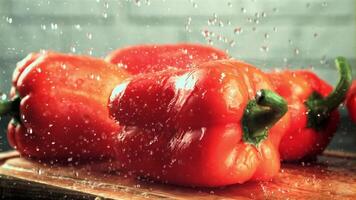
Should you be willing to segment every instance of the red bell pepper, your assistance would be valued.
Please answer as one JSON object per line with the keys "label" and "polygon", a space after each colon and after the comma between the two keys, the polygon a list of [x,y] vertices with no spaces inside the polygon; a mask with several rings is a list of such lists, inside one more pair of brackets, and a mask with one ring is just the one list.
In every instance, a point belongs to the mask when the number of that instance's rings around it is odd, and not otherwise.
{"label": "red bell pepper", "polygon": [[44,52],[31,54],[18,64],[13,77],[13,86],[11,94],[11,100],[1,100],[0,105],[0,115],[12,114],[13,118],[8,127],[8,139],[11,145],[24,156],[36,159],[52,161],[67,162],[106,158],[112,156],[112,137],[121,129],[116,122],[108,117],[107,99],[117,83],[123,81],[128,75],[125,71],[113,65],[101,60],[84,56],[77,56],[52,52]]}
{"label": "red bell pepper", "polygon": [[116,64],[122,67],[128,71],[132,74],[136,74],[143,73],[153,72],[165,70],[170,67],[171,68],[178,68],[180,69],[192,67],[204,62],[209,61],[228,58],[227,54],[220,50],[215,48],[198,44],[181,43],[181,44],[144,45],[140,45],[119,49],[113,52],[106,57],[106,60],[111,63]]}
{"label": "red bell pepper", "polygon": [[278,121],[287,111],[287,104],[282,98],[270,90],[272,86],[267,76],[257,69],[245,63],[237,61],[212,61],[191,69],[171,70],[135,76],[116,87],[113,91],[109,101],[109,109],[111,116],[124,126],[123,130],[118,136],[116,154],[121,168],[136,174],[149,177],[159,181],[192,186],[219,186],[245,182],[249,180],[264,180],[269,179],[279,172],[280,164],[279,154],[270,135],[275,130],[283,130],[288,122],[284,120]]}
{"label": "red bell pepper", "polygon": [[282,139],[279,148],[282,160],[288,161],[292,161],[313,159],[325,149],[336,131],[339,121],[339,113],[337,109],[344,100],[347,91],[351,83],[351,69],[345,58],[340,57],[335,60],[335,62],[340,74],[340,79],[334,91],[329,84],[322,80],[312,72],[303,70],[297,71],[284,71],[271,73],[270,77],[274,85],[277,92],[288,101],[289,112],[292,120],[289,129]]}
{"label": "red bell pepper", "polygon": [[348,93],[347,98],[346,104],[348,111],[349,115],[354,122],[356,123],[356,81],[354,81]]}

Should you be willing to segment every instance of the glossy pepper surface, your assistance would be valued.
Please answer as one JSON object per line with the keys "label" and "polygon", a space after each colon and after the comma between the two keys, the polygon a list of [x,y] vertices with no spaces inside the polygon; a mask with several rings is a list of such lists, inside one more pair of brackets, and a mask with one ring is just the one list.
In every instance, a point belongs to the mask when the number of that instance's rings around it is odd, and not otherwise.
{"label": "glossy pepper surface", "polygon": [[349,115],[354,122],[355,124],[356,122],[356,81],[353,81],[353,83],[348,93],[347,98],[346,104],[348,111]]}
{"label": "glossy pepper surface", "polygon": [[340,74],[340,79],[334,90],[328,83],[322,80],[312,72],[304,70],[292,71],[284,71],[271,73],[270,77],[278,94],[285,98],[288,102],[288,107],[291,118],[290,128],[283,137],[279,147],[282,160],[289,161],[294,161],[308,159],[312,159],[326,148],[337,129],[340,120],[339,113],[337,109],[344,100],[351,81],[351,69],[345,58],[339,57],[335,61]]}
{"label": "glossy pepper surface", "polygon": [[13,85],[10,96],[12,100],[2,100],[0,104],[0,115],[11,114],[13,118],[8,126],[8,139],[11,145],[19,151],[23,156],[43,160],[71,162],[84,160],[106,158],[112,156],[112,137],[121,129],[113,120],[109,118],[107,106],[107,99],[117,83],[129,76],[125,71],[101,60],[83,56],[77,56],[52,52],[43,52],[28,55],[23,61],[19,62],[13,76]]}
{"label": "glossy pepper surface", "polygon": [[226,53],[218,49],[211,47],[198,44],[183,43],[179,44],[172,44],[140,45],[128,47],[116,50],[110,54],[106,57],[106,61],[120,66],[128,71],[132,74],[155,72],[165,70],[168,68],[176,68],[180,69],[192,67],[204,62],[209,61],[228,58]]}
{"label": "glossy pepper surface", "polygon": [[238,61],[214,61],[203,64],[196,68],[179,70],[168,70],[160,72],[136,76],[117,86],[113,91],[109,101],[109,108],[111,116],[124,126],[123,130],[118,136],[116,155],[121,168],[142,176],[146,176],[159,181],[192,186],[219,186],[245,182],[249,180],[264,180],[269,179],[279,172],[280,164],[279,154],[272,138],[273,130],[285,131],[287,120],[279,120],[287,110],[287,104],[280,96],[271,91],[273,87],[265,74],[252,66]]}

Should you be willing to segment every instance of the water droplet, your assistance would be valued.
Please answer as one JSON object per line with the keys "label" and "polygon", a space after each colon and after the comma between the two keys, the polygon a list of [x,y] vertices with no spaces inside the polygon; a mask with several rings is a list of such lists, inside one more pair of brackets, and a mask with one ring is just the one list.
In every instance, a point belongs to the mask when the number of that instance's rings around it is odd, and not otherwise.
{"label": "water droplet", "polygon": [[27,131],[28,134],[33,134],[33,129],[32,128],[28,128]]}
{"label": "water droplet", "polygon": [[264,19],[265,18],[267,17],[267,14],[264,12],[262,12],[261,15]]}
{"label": "water droplet", "polygon": [[273,31],[276,32],[277,32],[277,28],[275,27],[273,27]]}
{"label": "water droplet", "polygon": [[104,16],[102,17],[106,19],[108,16],[109,15],[105,12],[102,14]]}
{"label": "water droplet", "polygon": [[93,39],[92,38],[92,33],[87,33],[86,35],[89,40]]}
{"label": "water droplet", "polygon": [[260,50],[263,52],[268,52],[269,51],[269,47],[267,46],[261,46]]}
{"label": "water droplet", "polygon": [[232,40],[229,42],[229,46],[232,47],[234,47],[236,43],[234,42],[236,41]]}
{"label": "water droplet", "polygon": [[75,53],[76,51],[76,50],[75,46],[73,46],[70,48],[71,52]]}
{"label": "water droplet", "polygon": [[274,12],[278,12],[278,8],[273,8],[272,11]]}
{"label": "water droplet", "polygon": [[198,7],[197,3],[194,2],[193,4],[193,8],[197,8]]}
{"label": "water droplet", "polygon": [[236,34],[239,34],[243,32],[243,29],[240,27],[236,27],[234,30],[235,35]]}
{"label": "water droplet", "polygon": [[295,55],[299,55],[300,51],[298,48],[295,48],[294,51]]}
{"label": "water droplet", "polygon": [[264,36],[265,39],[268,39],[269,38],[269,34],[267,33],[265,33]]}
{"label": "water droplet", "polygon": [[104,2],[104,8],[108,9],[109,7],[109,3],[108,2]]}
{"label": "water droplet", "polygon": [[187,22],[188,25],[190,25],[192,20],[192,18],[190,17],[188,17]]}
{"label": "water droplet", "polygon": [[306,6],[308,8],[310,8],[311,4],[309,3],[307,3]]}
{"label": "water droplet", "polygon": [[66,70],[67,66],[66,64],[61,64],[61,68],[64,70]]}
{"label": "water droplet", "polygon": [[75,26],[74,24],[75,29],[80,30],[81,30],[81,25],[80,24],[76,24]]}
{"label": "water droplet", "polygon": [[192,18],[190,17],[188,17],[185,27],[185,29],[187,32],[191,32],[190,26],[191,24]]}
{"label": "water droplet", "polygon": [[328,3],[327,2],[323,2],[322,5],[322,7],[327,7],[328,5]]}
{"label": "water droplet", "polygon": [[318,37],[320,35],[317,33],[315,33],[313,34],[314,38]]}
{"label": "water droplet", "polygon": [[2,100],[6,100],[7,99],[7,95],[5,93],[1,93],[0,91],[0,99]]}
{"label": "water droplet", "polygon": [[89,55],[92,55],[93,53],[93,48],[89,48],[87,51]]}
{"label": "water droplet", "polygon": [[219,21],[219,27],[223,27],[224,25],[225,24],[221,21]]}
{"label": "water droplet", "polygon": [[71,158],[70,156],[67,160],[68,162],[72,162],[73,160],[72,156]]}
{"label": "water droplet", "polygon": [[5,18],[7,22],[7,23],[12,24],[13,20],[11,17],[7,17]]}
{"label": "water droplet", "polygon": [[227,3],[228,7],[232,7],[232,3],[230,2]]}
{"label": "water droplet", "polygon": [[245,8],[241,8],[241,12],[244,13],[248,12],[247,11]]}
{"label": "water droplet", "polygon": [[75,83],[76,84],[75,87],[79,87],[84,83],[83,79],[77,79]]}
{"label": "water droplet", "polygon": [[136,0],[134,1],[136,6],[139,7],[141,6],[141,1],[140,0]]}
{"label": "water droplet", "polygon": [[46,25],[42,24],[40,25],[42,30],[46,30]]}
{"label": "water droplet", "polygon": [[58,29],[58,25],[54,23],[51,23],[51,29],[53,30],[57,30]]}
{"label": "water droplet", "polygon": [[255,18],[259,18],[260,17],[260,13],[257,12],[254,14]]}
{"label": "water droplet", "polygon": [[188,50],[186,49],[181,49],[182,53],[184,54],[188,54]]}

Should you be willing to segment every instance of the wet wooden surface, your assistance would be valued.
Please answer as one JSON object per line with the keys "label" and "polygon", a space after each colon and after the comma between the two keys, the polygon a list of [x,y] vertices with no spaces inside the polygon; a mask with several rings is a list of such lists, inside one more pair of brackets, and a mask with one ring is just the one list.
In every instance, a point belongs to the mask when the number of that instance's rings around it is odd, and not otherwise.
{"label": "wet wooden surface", "polygon": [[288,164],[284,164],[279,175],[269,182],[252,182],[240,185],[235,185],[219,188],[189,188],[155,183],[145,180],[141,180],[119,172],[105,172],[102,170],[108,168],[109,163],[100,163],[75,167],[51,166],[33,162],[20,158],[16,152],[4,153],[0,155],[1,198],[6,198],[21,197],[24,199],[144,199],[257,199],[356,199],[356,155],[338,152],[327,152],[314,163]]}

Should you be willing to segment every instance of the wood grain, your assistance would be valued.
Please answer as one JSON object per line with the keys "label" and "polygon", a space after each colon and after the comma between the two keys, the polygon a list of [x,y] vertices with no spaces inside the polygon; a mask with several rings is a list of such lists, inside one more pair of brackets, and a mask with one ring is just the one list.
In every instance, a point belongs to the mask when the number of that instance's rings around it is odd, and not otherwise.
{"label": "wood grain", "polygon": [[[0,165],[1,197],[22,197],[29,200],[28,195],[37,199],[288,199],[356,199],[356,159],[355,155],[336,152],[328,152],[324,155],[319,157],[316,163],[283,164],[282,169],[278,176],[271,181],[267,182],[252,182],[240,185],[235,185],[218,188],[191,188],[155,183],[151,181],[134,177],[119,171],[113,170],[114,163],[99,163],[74,167],[49,165],[33,162],[19,157],[17,153],[12,152],[5,154],[0,154],[1,167]],[[106,169],[112,169],[111,172]]]}

